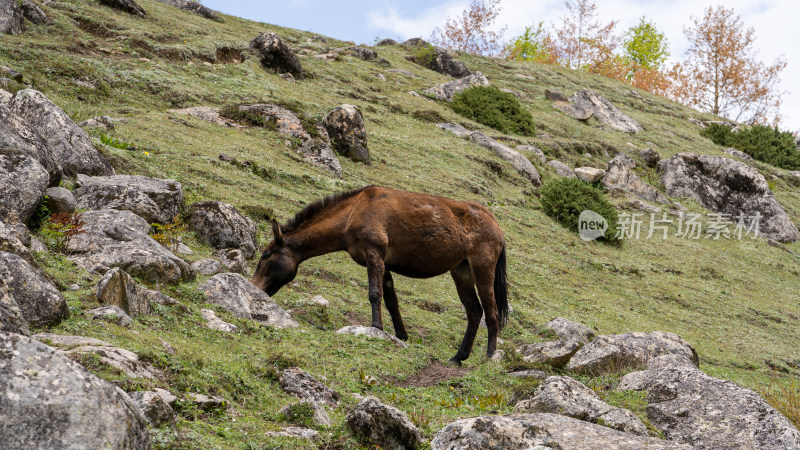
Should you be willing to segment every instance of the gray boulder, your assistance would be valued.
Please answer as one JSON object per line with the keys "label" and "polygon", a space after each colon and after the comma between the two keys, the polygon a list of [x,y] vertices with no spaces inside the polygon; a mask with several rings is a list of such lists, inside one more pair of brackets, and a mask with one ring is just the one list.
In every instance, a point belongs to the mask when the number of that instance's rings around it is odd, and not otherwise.
{"label": "gray boulder", "polygon": [[[51,159],[55,161],[62,167],[64,172],[72,174],[103,175],[109,175],[113,173],[113,169],[107,160],[97,151],[86,132],[76,124],[59,108],[40,92],[32,89],[24,89],[16,93],[8,105],[9,111],[23,121],[42,138]],[[43,166],[49,166],[40,160]]]}
{"label": "gray boulder", "polygon": [[385,38],[381,40],[375,45],[379,46],[394,45],[398,44],[396,43],[398,42],[393,39],[389,38]]}
{"label": "gray boulder", "polygon": [[740,160],[749,163],[753,163],[754,159],[748,154],[734,148],[723,148],[722,151],[723,152]]}
{"label": "gray boulder", "polygon": [[206,411],[223,410],[227,408],[227,404],[223,397],[217,396],[212,396],[195,393],[188,393],[186,397],[200,409]]}
{"label": "gray boulder", "polygon": [[357,404],[354,409],[347,414],[346,421],[347,426],[354,435],[384,449],[391,450],[414,450],[419,448],[423,442],[422,434],[406,415],[396,408],[384,404],[378,399],[374,397],[366,397]]}
{"label": "gray boulder", "polygon": [[[311,423],[316,426],[332,426],[331,420],[323,407],[318,402],[307,400],[303,400],[287,405],[277,412],[283,415],[286,421],[294,423],[302,423],[309,418]],[[311,417],[305,415],[310,411],[312,412]]]}
{"label": "gray boulder", "polygon": [[5,279],[0,278],[0,332],[16,333],[28,336],[29,332],[28,324],[24,317],[9,288]]}
{"label": "gray boulder", "polygon": [[604,188],[611,192],[618,190],[630,193],[643,200],[656,203],[667,204],[671,203],[669,199],[655,188],[642,180],[631,170],[635,167],[635,162],[630,158],[624,154],[620,153],[609,162],[606,169],[606,173],[601,182]]}
{"label": "gray boulder", "polygon": [[172,408],[158,393],[151,391],[138,391],[130,393],[130,396],[133,401],[141,410],[149,423],[153,426],[157,428],[164,426],[164,425],[175,426],[175,414]]}
{"label": "gray boulder", "polygon": [[281,429],[281,431],[270,431],[265,433],[266,436],[271,437],[282,437],[306,439],[313,442],[319,438],[319,432],[309,428],[289,426]]}
{"label": "gray boulder", "polygon": [[255,224],[251,219],[241,214],[236,208],[229,204],[216,201],[200,201],[192,204],[189,208],[189,225],[201,241],[210,246],[217,249],[239,248],[247,258],[255,256],[257,247]]}
{"label": "gray boulder", "polygon": [[339,53],[344,53],[355,57],[365,61],[371,61],[377,59],[378,55],[375,51],[365,47],[357,46],[346,47],[332,50]]}
{"label": "gray boulder", "polygon": [[0,91],[0,99],[4,99],[0,105],[0,155],[16,155],[20,154],[28,156],[36,160],[49,172],[49,186],[55,186],[61,181],[63,171],[63,161],[56,160],[55,156],[48,146],[44,138],[28,124],[26,120],[13,113],[7,106],[14,97],[4,91]]}
{"label": "gray boulder", "polygon": [[589,167],[579,167],[574,169],[574,174],[580,179],[588,183],[594,183],[602,179],[605,174],[605,170]]}
{"label": "gray boulder", "polygon": [[476,144],[491,150],[503,159],[510,163],[515,170],[522,176],[528,179],[535,188],[541,186],[541,178],[535,166],[523,155],[517,151],[482,133],[476,131],[469,135],[470,140]]}
{"label": "gray boulder", "polygon": [[380,339],[392,342],[395,346],[403,348],[408,347],[408,344],[383,330],[374,327],[356,326],[347,326],[336,331],[337,334],[363,335],[375,339]]}
{"label": "gray boulder", "polygon": [[332,143],[332,148],[338,153],[358,162],[370,163],[369,152],[367,144],[367,137],[364,119],[358,106],[343,104],[333,109],[323,118],[322,122]]}
{"label": "gray boulder", "polygon": [[340,398],[339,394],[328,387],[322,382],[308,373],[296,367],[284,369],[279,380],[280,386],[288,393],[302,399],[304,399],[331,406],[336,407]]}
{"label": "gray boulder", "polygon": [[203,275],[214,275],[223,271],[222,264],[218,261],[214,259],[203,259],[193,262],[191,265],[192,270]]}
{"label": "gray boulder", "polygon": [[290,73],[296,78],[303,78],[302,68],[299,60],[292,49],[276,34],[272,32],[268,32],[255,37],[250,41],[250,47],[259,55],[262,67],[276,70],[279,73]]}
{"label": "gray boulder", "polygon": [[658,163],[661,159],[658,152],[652,148],[649,148],[639,151],[640,156],[647,166],[652,167],[656,167]]}
{"label": "gray boulder", "polygon": [[143,18],[147,18],[146,12],[133,0],[99,0],[101,4],[103,4],[112,8],[125,12],[129,14],[138,16]]}
{"label": "gray boulder", "polygon": [[49,182],[49,175],[46,169],[34,159],[22,154],[0,154],[0,221],[9,222],[9,214],[13,214],[13,218],[21,222],[26,222],[32,215],[43,196]]}
{"label": "gray boulder", "polygon": [[112,268],[117,267],[146,281],[174,283],[195,278],[194,273],[186,262],[176,256],[148,235],[150,225],[146,220],[131,212],[105,209],[96,211],[89,211],[82,214],[81,218],[84,223],[85,233],[75,236],[69,245],[70,258],[86,270],[102,273]]}
{"label": "gray boulder", "polygon": [[450,132],[461,138],[467,138],[473,132],[469,130],[458,124],[450,123],[436,123],[435,125],[440,128]]}
{"label": "gray boulder", "polygon": [[150,449],[150,439],[146,426],[146,419],[127,394],[113,385],[97,377],[59,352],[39,342],[17,334],[0,332],[0,393],[0,434],[5,448],[97,448]]}
{"label": "gray boulder", "polygon": [[568,166],[562,162],[557,160],[552,160],[545,163],[554,169],[559,176],[567,178],[576,178],[576,175],[572,169]]}
{"label": "gray boulder", "polygon": [[492,415],[461,419],[449,424],[435,435],[431,443],[432,450],[494,450],[517,449],[544,450],[551,449],[588,450],[638,450],[642,449],[655,450],[690,450],[690,446],[622,432],[562,415],[540,413],[538,414],[518,414],[507,416]]}
{"label": "gray boulder", "polygon": [[561,317],[557,317],[545,324],[545,328],[549,329],[562,339],[568,340],[582,344],[587,344],[595,337],[595,333],[585,326]]}
{"label": "gray boulder", "polygon": [[580,90],[570,97],[570,102],[588,111],[591,111],[594,116],[603,123],[616,130],[629,133],[636,133],[644,130],[635,120],[623,113],[609,101],[595,92],[588,90]]}
{"label": "gray boulder", "polygon": [[217,21],[222,21],[218,15],[217,12],[201,4],[200,2],[188,0],[157,0],[162,3],[191,12],[205,18]]}
{"label": "gray boulder", "polygon": [[24,17],[21,2],[14,0],[0,0],[0,33],[14,35],[18,35],[24,32],[26,28],[24,21]]}
{"label": "gray boulder", "polygon": [[726,158],[685,153],[678,153],[668,160],[661,161],[658,166],[663,172],[662,178],[667,194],[678,197],[687,197],[695,199],[700,205],[717,213],[729,215],[728,219],[735,224],[739,222],[740,215],[745,227],[753,225],[754,218],[757,214],[761,218],[757,223],[760,234],[780,242],[790,242],[800,240],[800,233],[791,219],[775,198],[765,178],[754,168],[741,162]]}
{"label": "gray boulder", "polygon": [[566,364],[573,355],[577,352],[580,347],[579,343],[568,340],[550,341],[549,342],[524,345],[516,350],[522,357],[524,361],[534,363],[546,364],[556,368],[559,368]]}
{"label": "gray boulder", "polygon": [[[37,264],[24,243],[19,238],[13,225],[6,226],[3,222],[0,221],[0,252],[5,252],[14,254],[20,257],[30,264],[34,266]],[[16,224],[23,227],[21,224]]]}
{"label": "gray boulder", "polygon": [[581,106],[565,101],[555,101],[552,106],[571,118],[582,121],[586,121],[593,116],[593,111]]}
{"label": "gray boulder", "polygon": [[273,301],[267,294],[256,287],[241,275],[232,273],[222,273],[216,275],[201,285],[198,289],[204,293],[207,302],[218,305],[235,316],[240,318],[256,320],[269,327],[280,328],[293,328],[299,325],[290,315]]}
{"label": "gray boulder", "polygon": [[524,370],[512,372],[507,374],[512,377],[526,379],[543,380],[551,376],[546,372],[541,370],[533,369]]}
{"label": "gray boulder", "polygon": [[119,267],[115,267],[104,274],[97,287],[96,298],[100,304],[116,306],[120,308],[126,313],[132,316],[150,313],[150,307],[148,299],[139,294],[137,286],[133,278]]}
{"label": "gray boulder", "polygon": [[40,25],[46,25],[51,24],[50,20],[44,12],[37,4],[30,0],[22,0],[20,5],[22,9],[23,15],[26,19],[35,24]]}
{"label": "gray boulder", "polygon": [[0,251],[0,279],[5,280],[10,292],[20,309],[25,320],[30,324],[36,326],[47,326],[56,324],[69,316],[69,312],[66,301],[48,278],[39,270],[17,255]]}
{"label": "gray boulder", "polygon": [[489,86],[489,80],[480,72],[476,72],[462,78],[437,85],[423,91],[424,94],[434,96],[437,100],[441,100],[450,102],[456,94],[474,86]]}
{"label": "gray boulder", "polygon": [[[462,62],[455,59],[452,52],[438,47],[432,47],[432,53],[427,59],[423,60],[415,58],[414,62],[442,74],[458,78],[466,77],[472,74],[468,67]],[[418,46],[423,45],[429,45],[420,39],[421,42],[417,42],[410,44],[408,39],[404,44]]]}
{"label": "gray boulder", "polygon": [[531,398],[522,400],[516,404],[515,410],[520,412],[547,413],[559,414],[594,423],[598,423],[617,430],[642,436],[647,436],[647,430],[643,423],[630,411],[612,406],[602,401],[594,391],[583,384],[569,377],[563,376],[551,376],[544,380],[536,390]]}
{"label": "gray boulder", "polygon": [[62,187],[52,187],[47,189],[44,194],[47,198],[47,207],[51,213],[71,213],[75,211],[77,206],[77,202],[72,192]]}
{"label": "gray boulder", "polygon": [[67,355],[94,355],[103,363],[118,370],[128,377],[133,378],[157,379],[159,372],[147,362],[141,361],[135,353],[112,345],[102,340],[80,336],[61,335],[49,333],[41,333],[31,336],[37,340],[59,348]]}
{"label": "gray boulder", "polygon": [[682,355],[689,359],[697,366],[699,363],[697,354],[694,348],[674,333],[656,331],[654,332],[636,332],[614,335],[601,335],[581,348],[570,360],[566,368],[573,371],[594,374],[609,371],[618,371],[627,367],[645,366],[650,359],[670,353]]}
{"label": "gray boulder", "polygon": [[727,381],[712,377],[693,367],[671,365],[644,371],[640,388],[647,390],[647,414],[651,423],[662,432],[667,439],[687,444],[697,449],[727,449],[736,448],[759,449],[779,449],[800,448],[800,432],[789,421],[754,392]]}
{"label": "gray boulder", "polygon": [[535,156],[542,164],[545,164],[547,161],[546,155],[542,151],[542,150],[537,147],[533,145],[519,145],[515,149],[524,154],[531,154]]}
{"label": "gray boulder", "polygon": [[92,309],[86,312],[86,314],[95,320],[101,319],[103,320],[107,320],[120,326],[127,327],[132,324],[132,318],[123,310],[118,306],[112,305],[110,306],[105,306]]}
{"label": "gray boulder", "polygon": [[107,130],[113,130],[115,127],[114,122],[115,120],[108,116],[101,115],[93,118],[88,119],[78,124],[81,128],[101,128]]}
{"label": "gray boulder", "polygon": [[551,89],[545,89],[544,94],[546,99],[553,101],[558,101],[567,102],[568,98],[559,90]]}
{"label": "gray boulder", "polygon": [[174,180],[131,175],[118,175],[97,177],[82,175],[78,175],[75,189],[73,193],[79,207],[92,210],[107,209],[128,210],[143,218],[150,223],[170,224],[182,211],[184,198],[181,184]]}
{"label": "gray boulder", "polygon": [[226,332],[235,332],[239,329],[236,325],[226,322],[218,318],[213,310],[207,309],[201,309],[201,315],[206,322],[206,326],[211,329]]}

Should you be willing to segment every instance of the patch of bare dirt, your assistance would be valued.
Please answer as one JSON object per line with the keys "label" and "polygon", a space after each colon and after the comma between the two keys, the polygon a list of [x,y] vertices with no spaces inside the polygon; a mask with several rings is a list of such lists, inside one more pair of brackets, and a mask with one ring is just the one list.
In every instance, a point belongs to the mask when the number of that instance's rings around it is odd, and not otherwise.
{"label": "patch of bare dirt", "polygon": [[464,376],[472,370],[472,368],[462,367],[447,367],[439,361],[432,358],[430,364],[421,370],[415,375],[405,380],[399,381],[393,380],[396,387],[428,387],[450,379]]}

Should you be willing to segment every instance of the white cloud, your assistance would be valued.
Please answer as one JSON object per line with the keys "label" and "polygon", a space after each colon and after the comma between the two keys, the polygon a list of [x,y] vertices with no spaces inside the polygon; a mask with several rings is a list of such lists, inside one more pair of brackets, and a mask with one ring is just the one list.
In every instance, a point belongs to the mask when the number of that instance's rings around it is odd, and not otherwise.
{"label": "white cloud", "polygon": [[446,2],[420,10],[414,16],[404,17],[394,8],[389,7],[370,12],[368,16],[368,27],[372,29],[389,31],[401,39],[408,39],[414,37],[422,37],[426,39],[430,36],[433,29],[444,24],[448,17],[455,17],[468,6],[468,0],[458,0]]}

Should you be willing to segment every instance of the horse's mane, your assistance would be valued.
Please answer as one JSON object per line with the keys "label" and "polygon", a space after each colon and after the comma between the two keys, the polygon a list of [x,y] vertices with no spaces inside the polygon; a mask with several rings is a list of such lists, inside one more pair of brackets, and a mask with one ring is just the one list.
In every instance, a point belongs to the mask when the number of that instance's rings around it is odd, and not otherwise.
{"label": "horse's mane", "polygon": [[367,186],[353,190],[335,193],[327,196],[306,206],[301,210],[291,219],[281,226],[281,232],[287,233],[295,230],[318,215],[322,211],[329,207],[339,203],[359,193],[370,186]]}

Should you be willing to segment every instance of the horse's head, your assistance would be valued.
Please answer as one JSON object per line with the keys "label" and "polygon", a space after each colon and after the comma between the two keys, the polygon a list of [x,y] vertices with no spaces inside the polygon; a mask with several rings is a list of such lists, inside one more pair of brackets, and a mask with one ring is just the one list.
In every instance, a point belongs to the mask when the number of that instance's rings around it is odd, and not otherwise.
{"label": "horse's head", "polygon": [[272,220],[272,228],[274,239],[264,251],[258,264],[253,277],[252,282],[255,286],[264,291],[271,296],[275,294],[279,289],[294,279],[297,273],[298,265],[297,259],[293,251],[289,248],[285,244],[281,229],[277,222]]}

